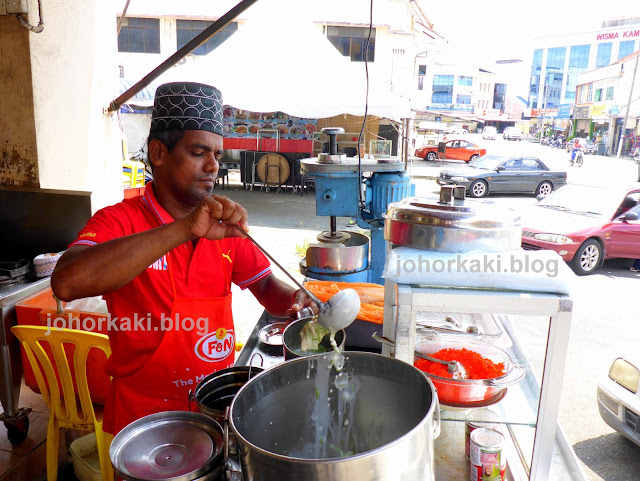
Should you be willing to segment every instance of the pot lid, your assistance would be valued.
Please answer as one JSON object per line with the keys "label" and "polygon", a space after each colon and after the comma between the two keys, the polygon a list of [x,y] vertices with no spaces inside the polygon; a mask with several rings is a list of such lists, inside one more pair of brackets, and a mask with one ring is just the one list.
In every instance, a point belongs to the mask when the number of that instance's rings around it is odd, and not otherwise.
{"label": "pot lid", "polygon": [[110,450],[110,457],[116,474],[128,481],[155,480],[191,481],[209,472],[222,462],[223,454],[223,441],[222,430],[217,422],[211,418],[200,413],[177,411],[169,411],[146,416],[128,425],[114,437]]}
{"label": "pot lid", "polygon": [[385,218],[396,221],[444,228],[497,229],[517,227],[521,226],[521,217],[515,210],[499,206],[491,201],[471,199],[465,199],[465,189],[461,186],[442,186],[439,199],[413,197],[389,204]]}

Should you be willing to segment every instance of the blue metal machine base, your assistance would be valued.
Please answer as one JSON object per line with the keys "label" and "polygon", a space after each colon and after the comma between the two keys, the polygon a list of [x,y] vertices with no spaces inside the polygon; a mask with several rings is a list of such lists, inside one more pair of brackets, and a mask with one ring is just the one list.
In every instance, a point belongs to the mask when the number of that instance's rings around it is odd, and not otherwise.
{"label": "blue metal machine base", "polygon": [[[406,171],[400,172],[375,172],[363,184],[367,187],[359,193],[364,181],[357,173],[341,172],[314,173],[316,197],[316,214],[320,216],[355,217],[358,226],[370,232],[371,243],[369,269],[354,273],[335,273],[315,272],[306,268],[302,273],[309,277],[321,280],[330,280],[350,282],[366,282],[383,284],[382,274],[386,260],[386,246],[384,236],[384,215],[389,204],[413,195],[416,189]],[[365,208],[360,208],[361,199]]]}

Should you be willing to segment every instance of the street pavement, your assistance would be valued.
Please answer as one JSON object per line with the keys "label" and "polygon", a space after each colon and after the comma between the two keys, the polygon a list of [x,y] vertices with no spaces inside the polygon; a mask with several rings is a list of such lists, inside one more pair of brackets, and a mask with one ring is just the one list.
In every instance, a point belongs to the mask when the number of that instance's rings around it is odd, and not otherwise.
{"label": "street pavement", "polygon": [[[565,431],[579,459],[588,481],[640,480],[640,448],[616,433],[603,422],[598,412],[596,398],[596,383],[599,378],[607,375],[611,362],[626,352],[637,351],[640,341],[640,315],[635,304],[640,286],[640,276],[628,271],[631,260],[609,260],[591,276],[576,277],[572,280],[573,318],[560,410],[559,423]],[[315,197],[313,193],[302,196],[288,191],[279,192],[256,189],[252,192],[243,189],[237,172],[231,174],[229,189],[215,192],[227,195],[247,208],[252,235],[291,273],[303,281],[298,265],[307,243],[314,243],[318,233],[329,228],[329,218],[315,216]],[[632,186],[637,178],[637,165],[629,158],[618,159],[614,157],[586,155],[583,167],[571,167],[568,163],[569,153],[536,143],[503,140],[483,141],[478,134],[467,134],[466,139],[487,147],[490,153],[536,155],[551,167],[567,170],[569,182],[602,185]],[[543,362],[548,323],[513,315],[511,320],[534,368],[540,373]],[[238,340],[244,343],[263,310],[250,293],[233,286],[233,304]],[[456,162],[428,162],[414,158],[407,167],[416,186],[416,196],[436,196],[439,188],[434,180],[443,166],[462,165]],[[524,212],[536,202],[534,195],[493,195],[492,200]],[[354,229],[347,226],[348,219],[338,218],[338,229]],[[286,282],[291,282],[273,265],[273,272]]]}

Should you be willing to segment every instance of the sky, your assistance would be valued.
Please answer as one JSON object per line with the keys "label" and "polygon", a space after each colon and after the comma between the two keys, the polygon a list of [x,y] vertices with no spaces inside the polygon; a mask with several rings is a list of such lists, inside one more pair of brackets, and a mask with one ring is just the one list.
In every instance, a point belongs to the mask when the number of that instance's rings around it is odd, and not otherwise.
{"label": "sky", "polygon": [[523,65],[513,70],[518,72],[516,90],[524,90],[531,65],[533,39],[537,37],[595,30],[600,28],[602,21],[616,17],[640,17],[640,2],[636,0],[539,0],[535,2],[525,2],[521,0],[448,0],[418,0],[429,19],[434,25],[434,30],[445,38],[453,51],[461,51],[470,58],[486,61],[489,67],[496,59],[519,58],[523,60]]}

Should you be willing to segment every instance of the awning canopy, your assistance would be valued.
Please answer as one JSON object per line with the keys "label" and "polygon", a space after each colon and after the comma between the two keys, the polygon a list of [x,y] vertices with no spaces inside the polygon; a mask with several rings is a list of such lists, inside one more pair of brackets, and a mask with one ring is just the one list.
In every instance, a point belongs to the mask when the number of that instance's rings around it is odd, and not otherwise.
{"label": "awning canopy", "polygon": [[[221,90],[225,105],[256,112],[272,112],[279,111],[302,118],[322,118],[345,114],[364,116],[367,85],[364,62],[352,62],[337,51],[304,11],[309,8],[307,3],[294,0],[262,0],[248,10],[251,14],[246,23],[226,41],[209,54],[173,68],[161,76],[159,81],[194,81],[211,84]],[[398,119],[411,117],[410,102],[391,91],[391,86],[379,84],[369,75],[368,115]]]}
{"label": "awning canopy", "polygon": [[[151,83],[133,97],[127,101],[125,105],[129,105],[143,107],[152,107],[154,102],[155,91],[157,87],[157,83]],[[122,94],[133,86],[136,82],[131,81],[124,78],[120,78],[120,94]]]}

